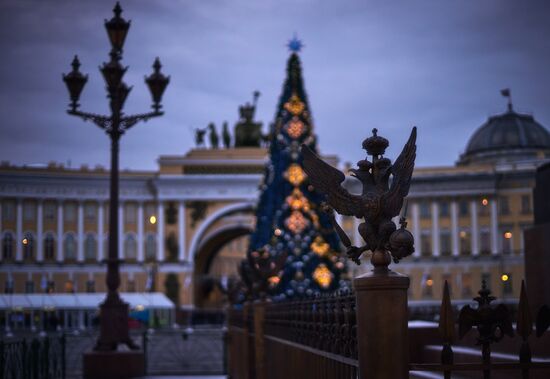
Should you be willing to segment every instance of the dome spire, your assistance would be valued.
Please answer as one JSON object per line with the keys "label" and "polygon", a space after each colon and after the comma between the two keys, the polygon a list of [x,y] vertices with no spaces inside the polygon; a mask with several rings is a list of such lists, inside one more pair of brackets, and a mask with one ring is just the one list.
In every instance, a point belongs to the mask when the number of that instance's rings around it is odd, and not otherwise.
{"label": "dome spire", "polygon": [[502,96],[508,98],[508,112],[513,112],[512,100],[511,95],[511,91],[509,88],[505,88],[500,91]]}

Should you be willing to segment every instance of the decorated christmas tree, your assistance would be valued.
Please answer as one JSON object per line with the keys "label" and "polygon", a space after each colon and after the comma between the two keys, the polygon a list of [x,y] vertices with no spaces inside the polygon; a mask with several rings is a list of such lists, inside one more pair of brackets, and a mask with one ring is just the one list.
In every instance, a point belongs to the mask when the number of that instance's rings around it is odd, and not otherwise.
{"label": "decorated christmas tree", "polygon": [[339,239],[333,230],[328,216],[322,210],[323,197],[314,191],[303,169],[300,148],[302,142],[316,152],[316,138],[313,132],[313,122],[303,83],[300,61],[298,54],[302,46],[301,42],[295,38],[287,44],[291,52],[287,65],[287,76],[284,83],[275,118],[269,132],[269,156],[256,213],[257,219],[256,228],[251,236],[246,260],[241,268],[241,273],[261,282],[256,289],[256,296],[266,294],[276,298],[291,298],[305,296],[337,289],[345,284],[341,276],[346,271],[345,259],[340,256]]}

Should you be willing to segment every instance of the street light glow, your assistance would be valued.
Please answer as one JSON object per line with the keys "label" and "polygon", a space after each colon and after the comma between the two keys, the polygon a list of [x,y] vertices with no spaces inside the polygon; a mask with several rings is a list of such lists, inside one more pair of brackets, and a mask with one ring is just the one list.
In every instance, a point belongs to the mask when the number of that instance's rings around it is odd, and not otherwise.
{"label": "street light glow", "polygon": [[153,216],[150,216],[149,220],[150,224],[154,225],[154,223],[155,225],[157,221],[156,216],[152,215]]}

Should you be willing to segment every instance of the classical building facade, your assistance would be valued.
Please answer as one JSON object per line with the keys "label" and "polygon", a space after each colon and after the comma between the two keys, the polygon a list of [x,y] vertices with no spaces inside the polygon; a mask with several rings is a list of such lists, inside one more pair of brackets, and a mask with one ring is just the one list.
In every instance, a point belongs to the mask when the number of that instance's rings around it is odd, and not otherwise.
{"label": "classical building facade", "polygon": [[[404,260],[394,268],[411,276],[411,299],[438,299],[444,279],[450,283],[453,299],[470,298],[485,278],[498,297],[517,297],[523,273],[523,231],[533,223],[532,192],[535,168],[550,158],[550,133],[530,116],[517,113],[510,108],[506,113],[491,118],[476,131],[455,166],[415,169],[408,203],[408,227],[415,236],[416,250],[413,257]],[[223,281],[236,273],[236,265],[246,252],[248,235],[254,226],[253,212],[266,159],[267,149],[259,147],[233,147],[216,149],[196,148],[181,156],[160,156],[158,172],[121,171],[119,218],[119,255],[123,259],[121,291],[130,292],[163,291],[176,303],[184,307],[209,307],[218,305],[220,288],[206,288],[201,284],[204,278],[215,277]],[[79,292],[105,292],[105,267],[102,261],[107,255],[108,223],[108,172],[101,168],[67,168],[53,163],[44,167],[17,167],[5,162],[0,167],[0,288],[4,293]],[[340,218],[345,230],[356,240],[358,220]],[[356,191],[358,183],[349,178],[344,185]],[[329,161],[336,165],[337,157],[329,157]],[[349,267],[357,273],[367,267],[355,268]]]}

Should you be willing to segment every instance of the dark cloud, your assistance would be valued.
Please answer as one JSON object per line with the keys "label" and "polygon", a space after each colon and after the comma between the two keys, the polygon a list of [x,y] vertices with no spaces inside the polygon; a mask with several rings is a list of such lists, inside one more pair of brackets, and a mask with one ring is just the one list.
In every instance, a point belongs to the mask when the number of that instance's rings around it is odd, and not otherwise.
{"label": "dark cloud", "polygon": [[[122,167],[153,169],[160,154],[182,154],[193,145],[192,128],[205,126],[209,122],[236,121],[238,105],[250,99],[253,89],[262,91],[257,117],[267,124],[272,120],[284,76],[287,53],[284,44],[296,31],[306,44],[302,57],[306,85],[322,152],[339,154],[343,160],[356,161],[361,154],[358,143],[375,126],[394,143],[389,154],[397,154],[412,124],[419,125],[419,165],[453,164],[470,136],[488,115],[504,111],[505,101],[499,96],[498,89],[511,87],[517,110],[531,112],[543,125],[550,126],[550,76],[548,72],[550,57],[550,25],[547,21],[550,9],[546,1],[394,1],[390,2],[289,0],[255,1],[219,1],[129,0],[122,3],[126,17],[133,20],[125,49],[125,64],[130,66],[126,79],[134,88],[127,103],[127,112],[143,112],[151,104],[143,80],[155,57],[159,55],[172,80],[165,96],[166,117],[136,127],[123,138]],[[54,160],[76,164],[108,164],[108,147],[106,138],[99,129],[66,115],[67,94],[61,79],[61,72],[67,72],[73,53],[80,55],[84,71],[91,76],[82,96],[83,109],[96,112],[107,111],[102,79],[96,67],[107,59],[107,41],[102,20],[111,16],[112,1],[34,0],[3,0],[0,4],[0,27],[3,58],[0,62],[0,159],[25,164]]]}

